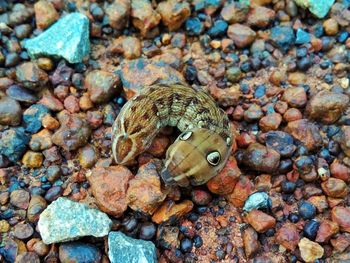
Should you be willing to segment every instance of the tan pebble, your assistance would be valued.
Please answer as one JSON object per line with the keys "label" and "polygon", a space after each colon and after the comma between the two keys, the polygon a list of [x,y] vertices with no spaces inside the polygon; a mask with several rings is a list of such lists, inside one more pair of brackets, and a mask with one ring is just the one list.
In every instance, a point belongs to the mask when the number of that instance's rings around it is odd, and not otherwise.
{"label": "tan pebble", "polygon": [[26,166],[30,168],[38,168],[42,165],[43,159],[43,155],[40,153],[39,152],[27,151],[24,155],[22,159],[22,163]]}
{"label": "tan pebble", "polygon": [[336,35],[338,33],[339,29],[339,28],[338,24],[336,20],[332,18],[328,18],[330,19],[325,20],[323,24],[324,29],[326,34],[332,36]]}
{"label": "tan pebble", "polygon": [[0,223],[0,233],[5,233],[9,231],[10,230],[10,226],[8,222],[5,220],[1,220]]}
{"label": "tan pebble", "polygon": [[299,247],[301,256],[305,262],[313,262],[317,259],[321,258],[323,256],[324,252],[324,250],[322,246],[315,242],[311,241],[310,240],[306,238],[302,238],[299,243],[298,245]]}
{"label": "tan pebble", "polygon": [[294,73],[290,73],[288,77],[288,81],[293,85],[300,85],[305,83],[306,79],[306,75],[304,73],[298,72],[292,72]]}
{"label": "tan pebble", "polygon": [[210,46],[215,49],[217,49],[221,47],[221,41],[217,40],[213,40],[210,42]]}
{"label": "tan pebble", "polygon": [[54,66],[53,62],[50,58],[46,58],[42,57],[44,58],[39,58],[37,61],[37,63],[39,67],[40,68],[46,71],[50,71],[52,70]]}
{"label": "tan pebble", "polygon": [[47,116],[46,114],[42,120],[42,123],[43,127],[49,130],[53,130],[58,129],[60,125],[58,121],[53,117],[49,114],[47,114]]}

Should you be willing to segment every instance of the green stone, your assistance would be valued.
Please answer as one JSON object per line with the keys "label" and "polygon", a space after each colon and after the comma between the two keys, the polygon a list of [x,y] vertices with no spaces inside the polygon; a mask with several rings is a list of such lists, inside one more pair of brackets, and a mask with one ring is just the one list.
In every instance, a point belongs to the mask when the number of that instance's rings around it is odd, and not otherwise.
{"label": "green stone", "polygon": [[89,32],[89,21],[87,17],[80,13],[72,13],[63,17],[45,31],[35,38],[24,41],[24,48],[26,48],[30,57],[34,59],[45,56],[56,58],[62,57],[71,63],[78,63],[82,62],[83,58],[88,55],[90,51]]}

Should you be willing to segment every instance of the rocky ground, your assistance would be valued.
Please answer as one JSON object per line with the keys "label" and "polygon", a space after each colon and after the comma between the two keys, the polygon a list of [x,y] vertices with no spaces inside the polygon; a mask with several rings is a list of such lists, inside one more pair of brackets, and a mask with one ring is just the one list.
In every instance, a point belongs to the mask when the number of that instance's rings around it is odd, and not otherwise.
{"label": "rocky ground", "polygon": [[[0,0],[0,262],[209,262],[350,262],[350,200],[348,183],[350,179],[350,121],[349,94],[350,2],[346,0],[243,0],[239,1],[207,0],[180,1],[118,0],[62,0],[18,1]],[[208,91],[227,113],[233,124],[237,147],[223,171],[204,186],[185,189],[165,187],[159,176],[165,152],[176,136],[173,129],[163,130],[146,153],[140,155],[133,167],[116,166],[111,157],[111,126],[122,105],[142,88],[155,83],[186,83]]]}

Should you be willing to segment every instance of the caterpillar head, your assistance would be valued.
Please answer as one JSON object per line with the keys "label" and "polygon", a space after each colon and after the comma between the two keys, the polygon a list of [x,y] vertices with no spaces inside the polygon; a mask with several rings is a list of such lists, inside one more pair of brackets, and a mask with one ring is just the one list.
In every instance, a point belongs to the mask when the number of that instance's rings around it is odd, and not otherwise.
{"label": "caterpillar head", "polygon": [[224,166],[231,152],[232,143],[230,138],[225,139],[220,135],[208,129],[200,128],[196,128],[194,129],[183,132],[172,145],[168,148],[166,156],[165,166],[161,173],[162,178],[166,184],[177,184],[180,186],[185,187],[191,184],[192,186],[200,185],[205,183],[220,172]]}

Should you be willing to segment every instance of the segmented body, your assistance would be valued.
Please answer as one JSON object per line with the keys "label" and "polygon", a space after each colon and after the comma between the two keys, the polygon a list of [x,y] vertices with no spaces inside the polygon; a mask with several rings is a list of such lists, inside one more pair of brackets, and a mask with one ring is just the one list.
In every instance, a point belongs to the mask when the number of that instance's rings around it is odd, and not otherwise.
{"label": "segmented body", "polygon": [[162,127],[169,126],[175,126],[182,132],[198,128],[206,129],[220,136],[226,144],[226,148],[232,146],[232,135],[230,123],[228,118],[224,111],[218,107],[212,97],[203,91],[197,91],[189,87],[178,84],[169,86],[159,85],[155,85],[144,89],[136,96],[127,102],[121,110],[113,126],[113,143],[112,147],[115,160],[120,164],[127,164],[137,156],[148,148],[154,138]]}

